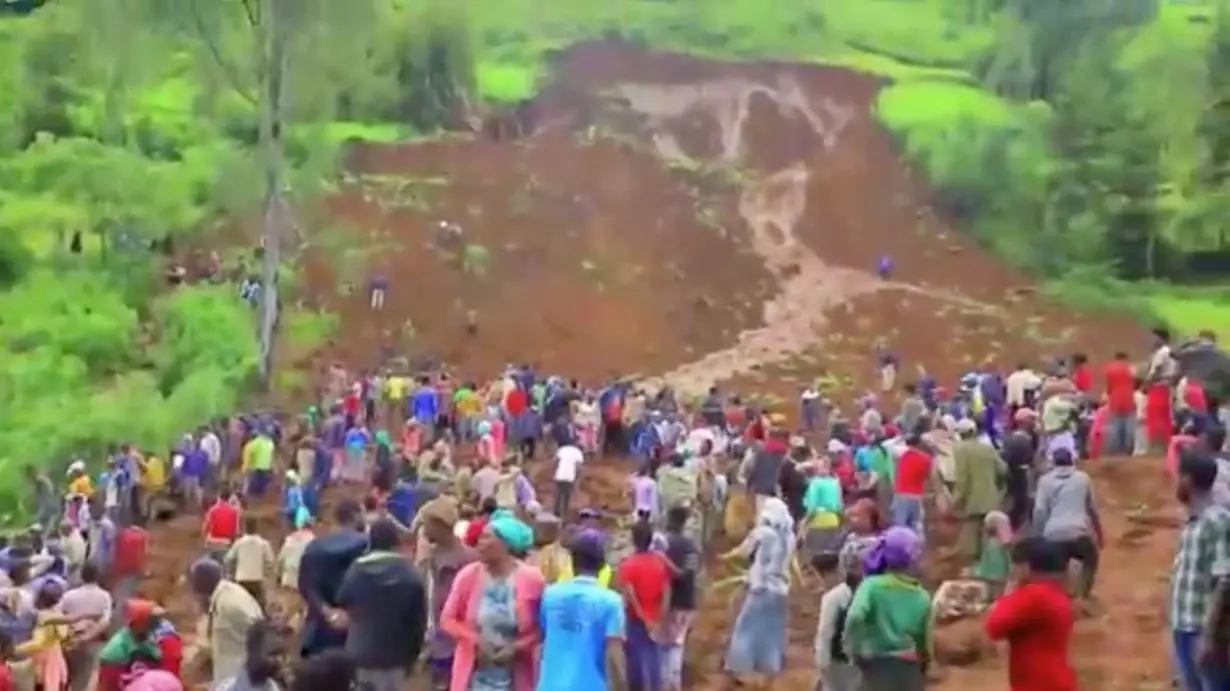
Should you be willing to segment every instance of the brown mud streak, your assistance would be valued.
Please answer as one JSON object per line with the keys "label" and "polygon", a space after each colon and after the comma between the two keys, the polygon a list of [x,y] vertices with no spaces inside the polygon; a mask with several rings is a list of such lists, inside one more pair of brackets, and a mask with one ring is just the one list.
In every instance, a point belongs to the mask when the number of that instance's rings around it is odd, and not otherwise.
{"label": "brown mud streak", "polygon": [[[636,373],[692,391],[722,379],[732,387],[790,397],[805,381],[825,373],[847,379],[835,394],[845,399],[872,383],[872,344],[884,337],[907,364],[924,363],[945,381],[988,357],[1004,365],[1079,348],[1098,358],[1143,342],[1143,330],[1125,320],[1073,314],[1037,297],[1027,280],[963,239],[928,203],[928,190],[901,162],[891,137],[874,119],[878,80],[842,69],[775,63],[721,63],[598,41],[565,50],[557,58],[557,79],[534,104],[543,129],[519,143],[459,137],[408,145],[354,147],[349,164],[358,179],[324,203],[325,210],[355,228],[350,244],[370,248],[357,294],[341,295],[335,257],[310,252],[305,281],[309,300],[342,316],[340,335],[307,366],[331,357],[358,367],[378,363],[408,320],[417,334],[412,347],[472,374],[487,374],[509,361],[526,360],[594,382],[610,375]],[[1166,665],[1155,613],[1163,586],[1136,565],[1157,563],[1160,575],[1173,538],[1165,531],[1120,542],[1132,505],[1167,511],[1152,465],[1135,461],[1123,469],[1097,471],[1111,536],[1099,590],[1110,611],[1079,627],[1074,658],[1087,677],[1108,690],[1153,677]],[[706,597],[689,649],[690,688],[721,688],[720,660],[735,605],[728,598]],[[155,594],[168,598],[178,623],[187,627],[184,587],[175,585],[198,543],[194,517],[157,528]],[[793,595],[788,673],[777,690],[809,684],[818,592]],[[431,245],[431,227],[442,218],[462,224],[470,242],[487,247],[492,259],[484,278],[468,275]],[[588,469],[580,490],[583,501],[624,510],[627,464],[605,459]],[[954,691],[1003,687],[1002,658],[953,671],[939,688]],[[370,185],[372,174],[401,187],[435,178],[418,203],[402,204]],[[366,307],[361,284],[376,273],[388,276],[393,284],[384,313],[372,314]],[[888,253],[897,263],[891,283],[870,275],[879,256]],[[462,327],[468,309],[479,313],[479,333],[471,338]],[[941,553],[936,568],[950,568]],[[1104,652],[1116,650],[1114,667]]]}

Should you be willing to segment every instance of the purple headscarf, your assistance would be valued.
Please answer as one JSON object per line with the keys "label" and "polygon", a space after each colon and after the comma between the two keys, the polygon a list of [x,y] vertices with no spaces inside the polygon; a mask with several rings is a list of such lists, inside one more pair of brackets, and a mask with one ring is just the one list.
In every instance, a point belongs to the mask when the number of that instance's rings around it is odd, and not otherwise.
{"label": "purple headscarf", "polygon": [[885,531],[877,544],[868,551],[863,560],[864,574],[868,576],[881,574],[887,571],[903,571],[908,569],[923,552],[923,540],[914,530],[900,526],[894,526]]}

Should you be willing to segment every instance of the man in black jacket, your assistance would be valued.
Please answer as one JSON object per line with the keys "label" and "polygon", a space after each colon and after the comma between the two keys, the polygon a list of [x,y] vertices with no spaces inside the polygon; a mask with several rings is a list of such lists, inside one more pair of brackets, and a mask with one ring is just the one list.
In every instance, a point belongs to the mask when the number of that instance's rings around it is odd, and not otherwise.
{"label": "man in black jacket", "polygon": [[400,540],[399,528],[387,518],[372,523],[369,534],[370,551],[355,562],[346,573],[337,597],[338,606],[343,610],[347,628],[346,650],[357,666],[360,687],[366,691],[399,691],[422,649],[427,625],[427,603],[424,583],[408,559],[396,550]]}

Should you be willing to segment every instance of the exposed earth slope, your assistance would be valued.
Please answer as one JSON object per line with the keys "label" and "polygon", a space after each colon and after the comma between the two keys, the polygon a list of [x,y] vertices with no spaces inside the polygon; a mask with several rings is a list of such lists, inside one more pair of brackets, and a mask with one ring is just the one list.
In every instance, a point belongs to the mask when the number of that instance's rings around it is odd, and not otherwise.
{"label": "exposed earth slope", "polygon": [[[447,362],[465,374],[485,377],[509,361],[529,361],[593,384],[608,377],[634,374],[696,392],[714,383],[783,399],[818,377],[843,400],[871,385],[874,346],[881,342],[902,357],[907,373],[923,365],[946,381],[988,358],[1002,365],[1081,350],[1097,357],[1144,347],[1144,329],[1123,319],[1071,313],[1039,298],[1026,280],[965,240],[929,205],[927,188],[902,162],[889,134],[876,123],[872,107],[880,83],[864,74],[816,66],[727,63],[646,52],[622,44],[593,42],[559,54],[556,81],[504,131],[525,130],[526,136],[496,141],[487,133],[396,146],[358,145],[351,152],[348,178],[324,208],[345,226],[309,251],[307,297],[341,315],[341,328],[323,356],[357,367],[374,365],[396,352]],[[1107,612],[1079,624],[1075,656],[1090,689],[1145,689],[1166,681],[1160,605],[1174,530],[1165,483],[1151,463],[1134,462],[1096,469],[1110,535],[1099,590]],[[720,657],[734,608],[728,596],[709,594],[689,648],[689,668],[698,689],[721,688]],[[791,673],[778,689],[810,686],[812,642],[819,594],[802,590],[793,595]],[[156,538],[166,578],[153,589],[163,595],[186,564],[196,521],[180,518]],[[582,480],[583,499],[622,508],[626,465],[605,459]],[[938,689],[1004,689],[1003,658],[991,656],[966,669],[951,669]],[[369,310],[364,286],[374,275],[389,278],[391,289],[383,312]],[[467,248],[443,249],[434,229],[441,219],[459,224]],[[894,260],[890,280],[880,280],[875,265],[884,254]],[[180,594],[172,611],[186,614]]]}

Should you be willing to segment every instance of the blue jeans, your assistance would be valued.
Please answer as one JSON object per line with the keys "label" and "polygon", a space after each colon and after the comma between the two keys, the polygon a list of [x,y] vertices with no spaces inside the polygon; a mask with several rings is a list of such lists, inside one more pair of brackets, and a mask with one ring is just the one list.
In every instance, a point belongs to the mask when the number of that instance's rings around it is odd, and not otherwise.
{"label": "blue jeans", "polygon": [[895,494],[891,506],[891,517],[893,526],[900,526],[910,528],[922,536],[923,522],[923,504],[921,496],[913,495]]}
{"label": "blue jeans", "polygon": [[626,623],[626,637],[625,648],[629,688],[638,691],[660,691],[662,687],[662,658],[659,646],[651,639],[644,623],[638,620],[630,618]]}
{"label": "blue jeans", "polygon": [[1132,414],[1119,415],[1111,413],[1106,420],[1105,437],[1103,452],[1107,455],[1131,455],[1135,445],[1136,417]]}
{"label": "blue jeans", "polygon": [[1201,665],[1196,658],[1197,644],[1201,632],[1181,631],[1172,631],[1172,651],[1182,690],[1187,691],[1230,691],[1230,668],[1224,661],[1208,665]]}

